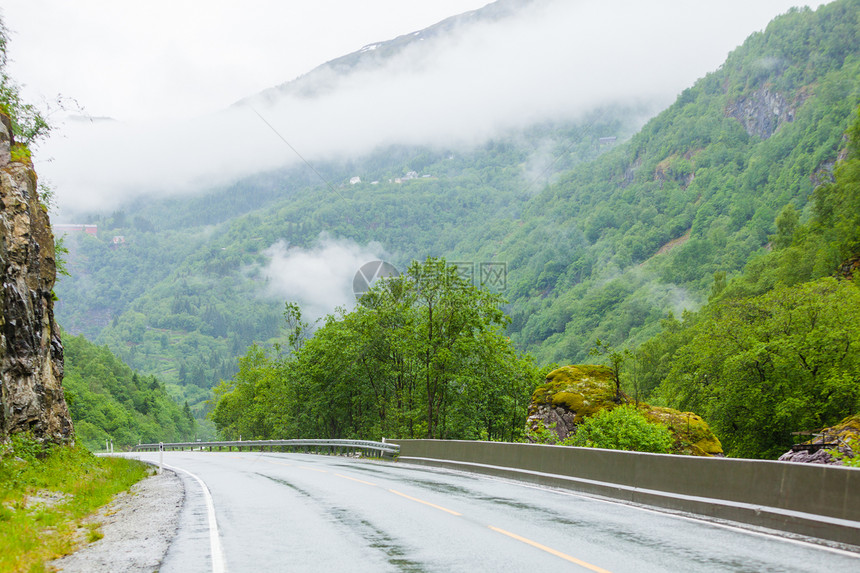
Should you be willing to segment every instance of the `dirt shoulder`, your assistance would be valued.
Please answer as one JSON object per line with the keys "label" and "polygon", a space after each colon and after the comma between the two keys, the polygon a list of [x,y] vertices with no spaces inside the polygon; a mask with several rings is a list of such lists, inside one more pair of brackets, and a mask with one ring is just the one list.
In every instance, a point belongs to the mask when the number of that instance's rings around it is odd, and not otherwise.
{"label": "dirt shoulder", "polygon": [[150,572],[157,571],[176,532],[179,516],[185,497],[185,492],[182,480],[172,471],[164,470],[162,474],[156,474],[137,483],[127,492],[118,495],[113,501],[87,520],[91,523],[100,523],[103,538],[83,546],[79,551],[46,564],[49,569],[70,573]]}

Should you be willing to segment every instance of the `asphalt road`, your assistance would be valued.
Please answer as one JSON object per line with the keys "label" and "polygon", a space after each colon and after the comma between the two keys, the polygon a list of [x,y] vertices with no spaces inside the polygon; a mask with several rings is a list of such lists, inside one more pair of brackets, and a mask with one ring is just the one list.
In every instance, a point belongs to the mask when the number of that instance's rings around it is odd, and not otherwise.
{"label": "asphalt road", "polygon": [[[860,554],[559,491],[482,476],[403,464],[304,454],[179,452],[164,452],[164,464],[177,469],[186,484],[186,501],[177,535],[162,564],[160,573],[336,571],[342,572],[563,571],[624,572],[679,571],[788,572],[860,571]],[[158,462],[158,454],[141,454],[142,459]]]}

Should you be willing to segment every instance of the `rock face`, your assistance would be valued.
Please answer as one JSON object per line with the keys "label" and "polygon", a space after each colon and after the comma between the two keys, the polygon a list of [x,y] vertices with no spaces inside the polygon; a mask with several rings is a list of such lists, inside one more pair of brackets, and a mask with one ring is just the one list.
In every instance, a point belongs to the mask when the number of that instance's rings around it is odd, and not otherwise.
{"label": "rock face", "polygon": [[848,280],[853,280],[860,269],[860,255],[851,258],[843,262],[839,267],[836,274],[837,277],[841,277]]}
{"label": "rock face", "polygon": [[[534,391],[528,411],[527,429],[533,434],[548,431],[554,434],[552,441],[560,442],[575,434],[577,426],[586,418],[604,410],[610,410],[620,405],[634,402],[626,394],[617,397],[612,371],[605,366],[585,365],[570,365],[552,371],[547,375],[546,382]],[[721,456],[723,452],[719,441],[701,417],[691,412],[682,412],[670,408],[656,407],[640,402],[639,409],[651,422],[664,424],[676,438],[672,453],[703,456]]]}
{"label": "rock face", "polygon": [[796,107],[791,105],[781,93],[773,91],[765,87],[737,100],[726,109],[726,115],[737,119],[742,124],[749,135],[757,136],[762,139],[768,139],[784,123],[794,121]]}
{"label": "rock face", "polygon": [[9,118],[0,114],[0,245],[0,273],[2,280],[0,295],[0,442],[13,433],[30,432],[36,439],[58,443],[72,441],[73,428],[61,384],[63,376],[63,350],[58,327],[54,320],[52,290],[56,275],[54,243],[48,217],[39,202],[35,173],[29,163],[12,162],[10,150],[14,144]]}
{"label": "rock face", "polygon": [[[857,447],[860,443],[860,414],[843,419],[838,425],[826,428],[817,433],[814,438],[798,446],[779,457],[779,461],[786,461],[798,463],[832,464],[841,465],[842,461],[829,453],[834,450],[840,452],[843,456],[852,457],[860,455],[860,451]],[[830,447],[821,447],[820,444],[837,444]],[[802,449],[804,445],[807,449]]]}

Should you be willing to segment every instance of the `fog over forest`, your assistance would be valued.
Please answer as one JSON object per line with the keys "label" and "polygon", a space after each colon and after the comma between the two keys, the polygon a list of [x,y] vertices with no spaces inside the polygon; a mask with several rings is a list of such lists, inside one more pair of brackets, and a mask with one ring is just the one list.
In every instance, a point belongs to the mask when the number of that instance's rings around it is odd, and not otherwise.
{"label": "fog over forest", "polygon": [[311,162],[357,156],[386,144],[415,144],[465,148],[534,122],[574,120],[593,110],[618,104],[642,109],[642,121],[673,101],[681,90],[720,65],[727,53],[789,4],[785,2],[694,4],[670,2],[601,3],[543,0],[527,3],[510,18],[471,20],[446,34],[416,41],[381,63],[357,68],[348,74],[326,78],[330,88],[313,97],[286,96],[270,102],[249,98],[244,105],[183,121],[136,123],[80,118],[67,120],[57,135],[39,150],[40,174],[57,187],[58,220],[71,220],[77,212],[110,212],[133,197],[199,192],[259,172],[297,163],[300,155]]}

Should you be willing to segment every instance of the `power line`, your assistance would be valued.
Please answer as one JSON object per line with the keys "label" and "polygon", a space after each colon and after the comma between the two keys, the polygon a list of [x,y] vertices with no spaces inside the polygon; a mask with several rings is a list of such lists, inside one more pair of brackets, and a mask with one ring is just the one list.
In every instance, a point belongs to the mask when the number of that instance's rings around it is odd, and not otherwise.
{"label": "power line", "polygon": [[342,200],[349,205],[355,215],[364,222],[367,227],[371,228],[370,224],[355,208],[349,199],[337,191],[333,185],[308,161],[305,158],[282,134],[253,107],[249,107],[293,152],[305,165],[313,171],[328,188]]}

